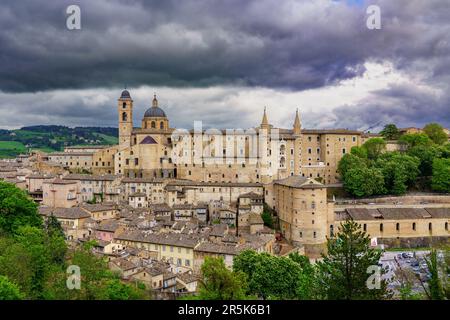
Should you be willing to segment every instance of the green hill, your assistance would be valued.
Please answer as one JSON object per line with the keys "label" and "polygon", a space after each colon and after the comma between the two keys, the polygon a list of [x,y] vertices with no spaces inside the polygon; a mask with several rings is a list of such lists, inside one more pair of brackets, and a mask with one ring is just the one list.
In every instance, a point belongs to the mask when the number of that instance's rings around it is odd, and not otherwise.
{"label": "green hill", "polygon": [[118,142],[118,128],[90,127],[77,127],[73,128],[62,126],[41,126],[30,126],[15,130],[0,130],[0,158],[5,158],[14,157],[29,150],[41,150],[46,152],[61,151],[67,146],[82,145],[112,145]]}

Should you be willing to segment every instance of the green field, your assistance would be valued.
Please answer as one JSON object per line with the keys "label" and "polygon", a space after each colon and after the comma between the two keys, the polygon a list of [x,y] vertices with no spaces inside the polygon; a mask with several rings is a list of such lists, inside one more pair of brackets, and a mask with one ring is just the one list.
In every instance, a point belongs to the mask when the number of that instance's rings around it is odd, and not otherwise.
{"label": "green field", "polygon": [[7,158],[14,157],[18,154],[27,152],[27,150],[23,143],[14,141],[0,141],[0,158]]}
{"label": "green field", "polygon": [[118,144],[118,138],[114,136],[110,136],[105,134],[98,134],[98,136],[104,140],[108,145],[113,145]]}
{"label": "green field", "polygon": [[63,151],[65,147],[77,145],[113,145],[118,143],[118,128],[92,127],[76,127],[72,128],[64,126],[50,125],[39,125],[35,126],[30,126],[19,129],[11,130],[6,130],[0,129],[0,158],[13,158],[21,153],[25,153],[32,150],[39,150],[45,152]]}

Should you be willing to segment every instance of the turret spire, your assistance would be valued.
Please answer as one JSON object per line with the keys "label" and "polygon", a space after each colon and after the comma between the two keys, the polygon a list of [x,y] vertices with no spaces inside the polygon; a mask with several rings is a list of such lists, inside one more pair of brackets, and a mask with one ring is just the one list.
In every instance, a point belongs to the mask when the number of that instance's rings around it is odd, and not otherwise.
{"label": "turret spire", "polygon": [[297,107],[295,119],[293,127],[293,131],[294,135],[300,135],[301,133],[301,124],[298,109]]}
{"label": "turret spire", "polygon": [[158,101],[156,97],[156,94],[154,94],[154,97],[152,103],[152,107],[158,107]]}
{"label": "turret spire", "polygon": [[261,128],[268,128],[269,126],[268,120],[266,112],[266,107],[264,107],[263,119],[262,120],[261,124]]}

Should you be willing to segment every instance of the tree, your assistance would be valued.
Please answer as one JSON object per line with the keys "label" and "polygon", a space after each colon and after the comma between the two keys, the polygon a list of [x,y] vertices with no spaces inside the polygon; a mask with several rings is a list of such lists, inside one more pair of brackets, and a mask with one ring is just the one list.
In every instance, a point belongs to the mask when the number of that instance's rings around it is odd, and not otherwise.
{"label": "tree", "polygon": [[12,282],[5,276],[0,275],[0,300],[19,300],[23,299],[23,295],[20,291],[19,287],[14,283]]}
{"label": "tree", "polygon": [[321,291],[319,287],[317,268],[311,264],[308,258],[297,253],[292,253],[287,256],[301,267],[301,273],[298,282],[296,292],[298,299],[305,300],[322,299]]}
{"label": "tree", "polygon": [[437,251],[435,249],[431,249],[430,257],[425,259],[426,262],[431,275],[430,279],[428,281],[428,294],[431,300],[444,300],[445,297],[443,287],[439,275],[439,271],[437,255]]}
{"label": "tree", "polygon": [[10,183],[2,182],[0,180],[0,230],[9,234],[14,233],[22,226],[26,225],[40,227],[42,224],[42,220],[37,211],[37,205],[28,197],[26,193]]}
{"label": "tree", "polygon": [[347,171],[343,178],[344,189],[349,193],[358,197],[370,196],[377,194],[382,194],[385,192],[384,185],[384,178],[382,173],[379,169],[373,168],[362,167],[360,168],[356,167]]}
{"label": "tree", "polygon": [[407,154],[414,157],[418,158],[420,161],[419,168],[421,177],[427,177],[432,175],[432,167],[434,159],[439,158],[442,156],[444,148],[438,147],[434,145],[429,146],[427,145],[418,145],[408,149]]}
{"label": "tree", "polygon": [[109,300],[142,300],[145,296],[144,291],[134,287],[131,285],[123,283],[118,279],[111,279],[106,282],[106,295]]}
{"label": "tree", "polygon": [[367,159],[367,149],[361,146],[355,146],[351,148],[351,154],[363,159]]}
{"label": "tree", "polygon": [[235,257],[233,265],[233,270],[244,273],[248,282],[248,293],[264,299],[296,299],[294,298],[308,299],[314,297],[316,292],[314,278],[314,271],[307,258],[299,255],[292,255],[288,257],[280,257],[264,253],[258,253],[252,250],[245,250]]}
{"label": "tree", "polygon": [[[373,300],[387,298],[390,294],[387,288],[387,284],[385,280],[380,280],[380,284],[379,288],[370,289],[367,284],[370,274],[368,273],[369,267],[375,266],[376,267],[381,256],[381,252],[370,247],[370,239],[366,233],[361,230],[361,226],[352,220],[346,220],[340,227],[336,238],[327,240],[327,255],[322,255],[324,261],[318,262],[318,266],[320,274],[319,279],[321,287],[325,296],[329,299],[369,299]],[[381,276],[386,270],[381,270]]]}
{"label": "tree", "polygon": [[400,144],[404,145],[408,149],[417,146],[428,146],[432,145],[433,141],[429,138],[429,136],[423,133],[416,133],[412,134],[406,134],[401,136],[399,140]]}
{"label": "tree", "polygon": [[436,191],[445,192],[450,192],[450,159],[441,159],[437,158],[439,159],[434,159],[432,169],[432,189]]}
{"label": "tree", "polygon": [[415,182],[419,173],[419,167],[420,161],[418,158],[409,156],[405,154],[401,154],[397,152],[392,152],[384,154],[378,158],[374,164],[374,166],[380,169],[384,178],[384,186],[387,192],[398,195],[403,194],[407,191],[407,187],[413,185]]}
{"label": "tree", "polygon": [[272,215],[271,211],[272,211],[264,202],[264,207],[263,212],[261,215],[262,220],[263,218],[264,225],[272,229],[274,228],[274,224]]}
{"label": "tree", "polygon": [[380,138],[371,138],[364,143],[363,146],[367,151],[367,155],[368,159],[373,160],[379,157],[386,149],[386,143],[384,139]]}
{"label": "tree", "polygon": [[200,284],[199,294],[198,298],[202,300],[241,300],[246,298],[245,292],[246,288],[245,276],[241,273],[231,271],[226,267],[222,258],[216,258],[206,257],[204,263],[202,264],[201,271],[203,279]]}
{"label": "tree", "polygon": [[396,125],[394,124],[387,124],[380,133],[383,137],[384,139],[389,140],[396,140],[399,138],[400,134],[400,133]]}
{"label": "tree", "polygon": [[348,170],[355,168],[366,168],[367,166],[367,161],[364,159],[354,154],[345,154],[341,159],[338,164],[338,171],[342,178],[343,177],[344,177]]}
{"label": "tree", "polygon": [[442,126],[437,123],[428,123],[423,129],[424,133],[435,143],[439,145],[441,145],[448,141],[448,137],[446,133],[444,131]]}

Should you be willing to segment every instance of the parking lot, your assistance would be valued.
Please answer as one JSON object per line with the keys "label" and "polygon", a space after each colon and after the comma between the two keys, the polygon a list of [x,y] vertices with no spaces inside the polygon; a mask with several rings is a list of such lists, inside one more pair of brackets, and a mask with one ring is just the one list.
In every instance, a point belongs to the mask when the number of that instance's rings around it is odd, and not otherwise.
{"label": "parking lot", "polygon": [[423,288],[421,282],[425,283],[431,276],[426,263],[425,258],[429,253],[429,251],[399,251],[397,252],[384,252],[380,260],[380,265],[384,268],[386,267],[388,271],[383,277],[385,279],[392,279],[388,287],[398,294],[398,290],[401,284],[398,278],[402,275],[413,281],[412,291],[423,292]]}

